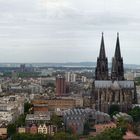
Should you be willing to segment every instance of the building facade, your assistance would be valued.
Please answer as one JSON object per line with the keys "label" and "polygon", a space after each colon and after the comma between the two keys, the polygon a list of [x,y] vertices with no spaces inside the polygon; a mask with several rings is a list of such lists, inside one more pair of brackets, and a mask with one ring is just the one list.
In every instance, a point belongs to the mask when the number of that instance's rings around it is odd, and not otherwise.
{"label": "building facade", "polygon": [[108,80],[108,60],[106,56],[105,50],[104,39],[103,34],[102,32],[102,36],[100,50],[99,57],[97,59],[97,66],[95,70],[95,79],[98,80]]}
{"label": "building facade", "polygon": [[26,125],[26,126],[30,126],[32,124],[39,125],[37,124],[44,123],[49,123],[49,122],[51,118],[50,117],[50,112],[44,113],[40,112],[42,113],[32,114],[27,114],[26,117],[25,121]]}
{"label": "building facade", "polygon": [[63,113],[63,117],[66,131],[67,130],[72,130],[72,133],[75,134],[79,134],[79,135],[83,134],[84,130],[84,127],[87,122],[88,122],[94,126],[94,124],[102,123],[102,124],[110,122],[110,116],[108,114],[88,108],[82,109],[78,109],[74,108],[76,109],[71,109],[65,110]]}
{"label": "building facade", "polygon": [[41,125],[41,123],[38,127],[38,133],[43,134],[47,134],[54,135],[57,131],[57,126],[53,125],[47,125],[45,124]]}
{"label": "building facade", "polygon": [[[34,107],[34,111],[43,111],[41,112],[46,111],[47,113],[48,109],[50,111],[56,110],[54,109],[59,108],[63,110],[67,109],[71,108],[69,109],[76,107],[76,101],[73,99],[65,99],[67,98],[61,99],[62,98],[58,99],[50,99],[44,100],[46,99],[42,100],[33,100],[32,103]],[[41,106],[42,106],[44,107],[41,108]],[[39,107],[40,106],[40,109]]]}
{"label": "building facade", "polygon": [[66,94],[66,85],[65,78],[63,76],[59,75],[56,77],[56,94],[57,96],[61,96]]}
{"label": "building facade", "polygon": [[125,112],[127,112],[132,106],[132,104],[137,102],[137,98],[135,90],[135,85],[134,81],[129,81],[124,79],[124,74],[123,59],[121,56],[120,45],[119,38],[119,34],[117,34],[117,38],[116,45],[115,54],[113,58],[112,59],[112,63],[111,74],[109,75],[108,67],[108,63],[105,51],[104,40],[103,33],[102,36],[100,51],[99,56],[97,59],[97,65],[95,71],[95,79],[93,83],[93,90],[91,98],[92,99],[91,102],[92,107],[93,107],[100,111],[108,113],[112,105],[117,105],[120,111]]}

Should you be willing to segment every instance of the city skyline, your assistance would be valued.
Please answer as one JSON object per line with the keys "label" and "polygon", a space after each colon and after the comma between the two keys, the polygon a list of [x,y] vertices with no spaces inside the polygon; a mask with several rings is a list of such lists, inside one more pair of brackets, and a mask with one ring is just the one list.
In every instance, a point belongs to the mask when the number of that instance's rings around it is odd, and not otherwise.
{"label": "city skyline", "polygon": [[140,32],[139,34],[140,26],[140,8],[139,10],[140,1],[136,0],[128,0],[126,5],[126,0],[104,0],[102,1],[92,0],[34,0],[26,1],[28,0],[12,0],[8,1],[0,0],[0,17],[1,21],[0,24],[0,63],[6,63],[15,62],[22,63],[45,62],[58,62],[56,63],[65,62],[95,62],[97,58],[100,47],[101,39],[101,33],[104,32],[104,35],[106,54],[110,63],[114,54],[117,36],[117,32],[121,33],[120,34],[120,43],[122,55],[124,59],[124,63],[129,64],[140,64],[139,60],[140,44]]}

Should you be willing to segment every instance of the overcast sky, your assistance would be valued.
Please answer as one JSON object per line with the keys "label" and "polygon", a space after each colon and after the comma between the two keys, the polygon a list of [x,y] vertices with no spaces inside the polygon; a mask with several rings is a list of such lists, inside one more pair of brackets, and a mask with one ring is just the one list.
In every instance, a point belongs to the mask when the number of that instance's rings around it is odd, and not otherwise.
{"label": "overcast sky", "polygon": [[106,53],[110,62],[113,55],[114,55],[117,33],[118,31],[120,34],[120,39],[122,55],[124,59],[124,63],[136,64],[140,64],[140,0],[0,0],[0,62],[66,62],[95,61],[99,53],[100,44],[101,38],[101,32],[105,32],[104,33]]}

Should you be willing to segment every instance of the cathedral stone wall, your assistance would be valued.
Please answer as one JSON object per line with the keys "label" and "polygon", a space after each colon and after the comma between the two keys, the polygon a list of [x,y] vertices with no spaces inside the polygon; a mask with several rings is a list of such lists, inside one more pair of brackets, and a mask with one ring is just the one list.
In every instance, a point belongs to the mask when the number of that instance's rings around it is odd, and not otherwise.
{"label": "cathedral stone wall", "polygon": [[114,105],[118,105],[119,109],[123,112],[127,112],[132,106],[132,104],[137,102],[137,98],[135,90],[135,85],[134,81],[128,81],[124,79],[124,75],[123,58],[121,57],[120,44],[119,38],[119,34],[117,34],[117,36],[116,47],[114,56],[112,59],[112,63],[111,74],[109,77],[108,68],[108,60],[106,56],[105,49],[103,33],[102,36],[100,49],[99,56],[97,59],[97,65],[95,71],[95,79],[93,83],[93,91],[91,97],[91,106],[95,108],[100,111],[106,112],[108,113],[111,106]]}
{"label": "cathedral stone wall", "polygon": [[120,111],[127,112],[132,106],[133,100],[135,100],[135,86],[133,81],[112,81],[108,80],[110,81],[93,81],[95,82],[94,87],[95,85],[94,93],[95,97],[94,95],[95,103],[95,107],[96,109],[106,113],[109,112],[110,106],[113,105],[118,105],[120,109]]}

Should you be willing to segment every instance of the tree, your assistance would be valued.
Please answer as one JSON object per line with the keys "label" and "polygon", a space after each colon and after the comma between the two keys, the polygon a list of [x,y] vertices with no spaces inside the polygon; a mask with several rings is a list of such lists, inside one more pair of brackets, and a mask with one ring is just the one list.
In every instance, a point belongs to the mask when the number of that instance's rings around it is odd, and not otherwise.
{"label": "tree", "polygon": [[121,130],[117,128],[110,128],[112,129],[108,129],[106,130],[100,134],[92,138],[89,138],[89,140],[123,140],[123,134]]}
{"label": "tree", "polygon": [[55,124],[58,128],[59,130],[61,128],[62,130],[63,126],[63,122],[62,118],[61,118],[55,114],[54,113],[51,117],[50,123],[51,122],[54,126]]}
{"label": "tree", "polygon": [[136,77],[138,78],[135,78],[135,81],[136,85],[140,85],[140,77]]}
{"label": "tree", "polygon": [[69,127],[65,132],[69,134],[72,134],[73,132],[72,128]]}
{"label": "tree", "polygon": [[130,111],[129,110],[128,114],[131,115],[134,121],[135,122],[139,122],[140,120],[140,107],[135,107]]}
{"label": "tree", "polygon": [[19,133],[12,136],[12,140],[53,140],[53,137],[49,135],[37,134],[29,134],[25,133],[19,134]]}
{"label": "tree", "polygon": [[28,102],[25,102],[24,105],[24,112],[25,114],[29,113],[30,109],[34,106],[30,103]]}
{"label": "tree", "polygon": [[22,115],[21,114],[15,122],[15,125],[18,127],[25,126],[25,120],[26,116],[27,115],[23,114]]}
{"label": "tree", "polygon": [[115,105],[111,105],[109,110],[109,114],[112,116],[118,113],[120,110],[119,106],[114,104]]}
{"label": "tree", "polygon": [[84,125],[84,132],[83,133],[84,135],[88,135],[90,130],[90,123],[87,121]]}
{"label": "tree", "polygon": [[61,133],[57,133],[54,135],[54,139],[52,140],[78,140],[78,137],[72,135],[64,132],[59,132]]}
{"label": "tree", "polygon": [[49,83],[45,86],[48,88],[49,87],[55,88],[55,84],[53,83]]}
{"label": "tree", "polygon": [[34,78],[39,77],[40,73],[38,72],[19,72],[19,77],[23,78],[27,78],[34,77]]}
{"label": "tree", "polygon": [[24,133],[20,134],[16,134],[12,136],[12,140],[77,140],[79,139],[75,136],[62,132],[60,133],[58,133],[53,136],[40,134],[30,134]]}
{"label": "tree", "polygon": [[128,121],[123,118],[124,117],[119,117],[117,121],[117,128],[119,128],[122,132],[124,135],[127,130],[128,126]]}
{"label": "tree", "polygon": [[16,125],[14,124],[9,124],[7,127],[7,132],[8,136],[10,136],[16,133]]}

